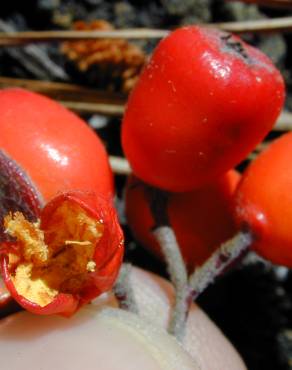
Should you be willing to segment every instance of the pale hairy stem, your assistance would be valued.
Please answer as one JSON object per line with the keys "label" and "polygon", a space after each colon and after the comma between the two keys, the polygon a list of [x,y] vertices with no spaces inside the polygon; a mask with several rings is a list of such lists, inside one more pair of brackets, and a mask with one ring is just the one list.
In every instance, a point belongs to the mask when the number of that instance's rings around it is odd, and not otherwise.
{"label": "pale hairy stem", "polygon": [[191,291],[193,299],[196,299],[214,280],[218,276],[251,245],[252,241],[252,237],[251,233],[247,232],[240,232],[231,239],[221,245],[207,260],[203,265],[197,268],[191,275],[189,279],[189,284]]}
{"label": "pale hairy stem", "polygon": [[169,226],[159,226],[153,230],[153,234],[160,246],[165,258],[170,278],[175,290],[175,300],[173,310],[170,316],[170,320],[168,329],[169,333],[173,334],[178,340],[182,340],[185,329],[185,324],[191,301],[189,298],[188,277],[186,267],[179,248],[173,229]]}
{"label": "pale hairy stem", "polygon": [[135,298],[133,289],[131,285],[130,275],[131,273],[131,268],[132,268],[130,264],[124,263],[121,267],[118,278],[114,287],[113,286],[113,291],[118,302],[120,308],[134,313],[138,313],[138,307]]}
{"label": "pale hairy stem", "polygon": [[190,303],[188,299],[189,294],[188,287],[188,275],[185,263],[182,256],[174,231],[170,225],[168,213],[168,205],[170,193],[155,188],[149,187],[146,187],[150,202],[150,208],[154,219],[155,225],[152,231],[153,235],[160,246],[165,259],[170,279],[175,289],[175,299],[173,308],[170,314],[170,319],[168,329],[169,333],[174,335],[178,340],[182,340],[185,330],[186,316],[189,310]]}
{"label": "pale hairy stem", "polygon": [[168,328],[169,333],[174,335],[179,341],[183,340],[188,315],[191,303],[196,298],[230,265],[252,244],[252,234],[248,231],[242,231],[237,234],[231,239],[221,245],[206,261],[202,266],[197,267],[189,277],[186,265],[184,260],[174,231],[170,224],[168,213],[168,204],[171,194],[161,190],[145,185],[146,193],[148,196],[149,204],[154,220],[155,226],[152,230],[153,235],[158,243],[164,256],[169,274],[170,279],[174,287],[175,293],[175,299],[172,311],[170,314],[170,320]]}
{"label": "pale hairy stem", "polygon": [[202,266],[198,267],[188,278],[187,270],[178,245],[173,229],[169,226],[161,226],[154,229],[153,234],[160,246],[166,261],[170,278],[175,290],[175,302],[170,317],[170,321],[168,329],[169,333],[174,335],[180,342],[184,338],[185,328],[191,302],[199,296],[208,286],[214,282],[215,278],[222,274],[226,268],[234,262],[252,243],[252,235],[247,232],[240,232],[231,239],[221,245]]}

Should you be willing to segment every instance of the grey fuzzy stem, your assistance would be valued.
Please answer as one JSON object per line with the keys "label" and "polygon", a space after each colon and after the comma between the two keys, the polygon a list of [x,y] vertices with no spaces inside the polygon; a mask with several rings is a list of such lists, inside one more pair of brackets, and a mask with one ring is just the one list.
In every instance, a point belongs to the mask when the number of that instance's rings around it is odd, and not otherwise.
{"label": "grey fuzzy stem", "polygon": [[121,268],[119,274],[118,278],[114,287],[113,286],[113,291],[118,302],[120,308],[134,313],[138,313],[138,307],[135,298],[131,283],[130,277],[131,271],[131,265],[124,263]]}
{"label": "grey fuzzy stem", "polygon": [[192,296],[191,291],[188,285],[184,285],[180,290],[176,290],[175,302],[172,313],[168,328],[168,332],[176,337],[179,342],[182,342],[185,333],[186,323],[192,301]]}
{"label": "grey fuzzy stem", "polygon": [[186,320],[190,304],[188,282],[188,276],[185,264],[180,251],[173,229],[169,226],[158,226],[153,230],[153,234],[160,246],[165,257],[171,282],[173,283],[175,291],[175,300],[174,307],[172,312],[168,329],[169,333],[173,334],[178,340],[182,340],[185,329]]}
{"label": "grey fuzzy stem", "polygon": [[231,239],[221,245],[202,266],[198,267],[191,275],[189,279],[189,286],[192,291],[191,296],[195,299],[213,282],[215,278],[223,272],[245,249],[251,245],[252,241],[252,237],[251,233],[245,232],[240,232]]}

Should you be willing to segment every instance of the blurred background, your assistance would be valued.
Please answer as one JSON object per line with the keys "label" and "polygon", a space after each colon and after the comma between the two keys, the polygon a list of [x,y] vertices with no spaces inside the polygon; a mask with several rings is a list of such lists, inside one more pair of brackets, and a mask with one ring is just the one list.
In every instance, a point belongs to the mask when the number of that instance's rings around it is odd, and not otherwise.
{"label": "blurred background", "polygon": [[[37,91],[52,97],[82,116],[101,137],[116,166],[117,205],[126,235],[126,259],[132,263],[162,275],[166,276],[165,266],[137,244],[128,228],[124,214],[123,192],[126,180],[127,165],[124,161],[120,141],[120,125],[125,102],[151,52],[159,40],[150,36],[149,29],[169,30],[184,25],[202,23],[225,23],[221,26],[224,30],[230,26],[225,22],[238,22],[230,24],[245,40],[259,48],[270,57],[281,71],[286,82],[287,94],[285,109],[275,129],[244,163],[238,167],[242,170],[271,140],[292,128],[292,28],[292,1],[286,0],[231,1],[217,0],[120,0],[115,1],[93,0],[33,0],[19,1],[11,0],[1,4],[0,17],[0,32],[62,30],[103,30],[145,28],[145,35],[136,40],[119,38],[111,39],[68,41],[57,35],[57,40],[42,43],[18,41],[9,42],[0,36],[0,87],[17,86]],[[287,370],[292,368],[292,272],[285,268],[270,265],[250,253],[240,265],[221,278],[199,298],[199,303],[238,349],[250,370]],[[272,26],[270,32],[265,31]]]}

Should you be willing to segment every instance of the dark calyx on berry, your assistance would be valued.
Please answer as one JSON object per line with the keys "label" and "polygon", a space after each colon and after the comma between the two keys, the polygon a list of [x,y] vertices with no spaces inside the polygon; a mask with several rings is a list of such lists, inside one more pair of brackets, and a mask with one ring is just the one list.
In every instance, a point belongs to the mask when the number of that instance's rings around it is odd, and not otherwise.
{"label": "dark calyx on berry", "polygon": [[234,37],[232,34],[228,33],[225,33],[220,37],[224,44],[225,50],[229,52],[234,52],[238,55],[242,57],[247,63],[250,63],[251,61],[249,55],[248,55],[244,46],[240,39]]}
{"label": "dark calyx on berry", "polygon": [[28,176],[18,164],[1,150],[0,151],[0,228],[0,241],[6,241],[10,239],[8,235],[4,233],[3,220],[7,213],[19,211],[30,221],[36,221],[39,216],[41,207],[41,201],[36,189],[34,187]]}

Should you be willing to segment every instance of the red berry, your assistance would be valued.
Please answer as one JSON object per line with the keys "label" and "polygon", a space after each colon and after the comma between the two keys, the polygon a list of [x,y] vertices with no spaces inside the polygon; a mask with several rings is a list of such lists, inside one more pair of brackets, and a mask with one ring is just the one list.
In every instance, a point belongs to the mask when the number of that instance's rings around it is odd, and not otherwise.
{"label": "red berry", "polygon": [[292,151],[292,133],[289,133],[272,143],[269,148],[258,156],[250,165],[243,175],[235,197],[235,214],[239,227],[244,228],[248,228],[254,236],[255,240],[253,247],[259,254],[275,263],[292,267],[292,169],[291,165]]}
{"label": "red berry", "polygon": [[[232,170],[212,184],[195,191],[184,193],[173,193],[169,195],[168,212],[170,222],[180,245],[181,251],[190,271],[197,265],[202,264],[222,242],[226,241],[236,233],[236,229],[232,216],[232,212],[231,203],[234,191],[238,183],[240,177],[238,173]],[[162,257],[159,246],[151,232],[154,223],[149,206],[149,200],[146,186],[134,177],[131,177],[128,183],[126,194],[126,211],[128,223],[138,241],[157,255]]]}
{"label": "red berry", "polygon": [[113,180],[106,152],[100,140],[85,123],[77,116],[49,98],[21,89],[8,89],[0,91],[0,147],[2,151],[16,162],[26,173],[41,195],[45,202],[60,192],[70,189],[93,191],[108,196],[113,194]]}
{"label": "red berry", "polygon": [[124,151],[136,175],[148,184],[172,191],[186,191],[191,190],[211,181],[236,165],[248,154],[257,143],[261,141],[273,125],[282,107],[284,98],[284,86],[282,77],[269,58],[237,37],[214,29],[191,26],[176,30],[159,43],[149,63],[144,70],[129,99],[122,127],[122,139]]}
{"label": "red berry", "polygon": [[105,150],[99,138],[87,126],[82,120],[58,104],[47,98],[24,90],[5,90],[0,92],[0,172],[1,188],[0,201],[1,234],[0,257],[3,276],[6,286],[14,299],[26,309],[39,314],[51,314],[56,313],[67,315],[74,313],[80,306],[112,287],[117,275],[123,255],[123,237],[112,202],[113,189],[112,175]]}

